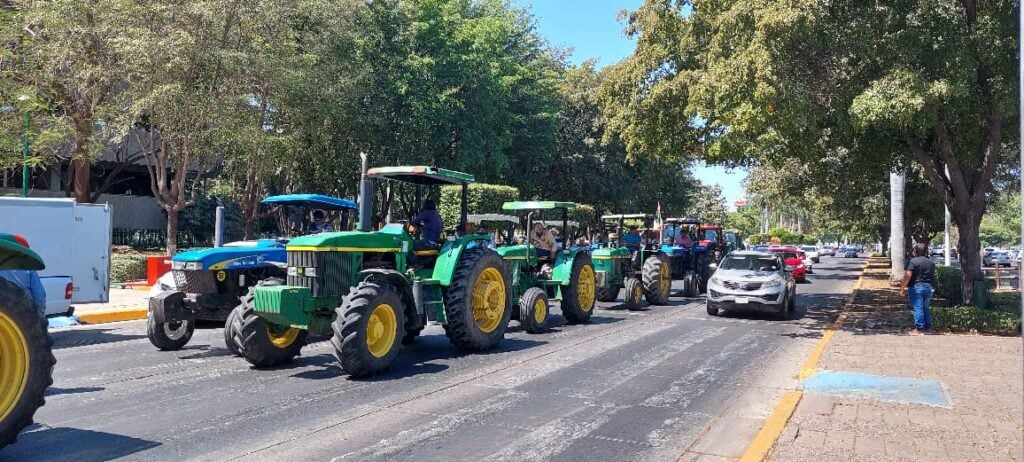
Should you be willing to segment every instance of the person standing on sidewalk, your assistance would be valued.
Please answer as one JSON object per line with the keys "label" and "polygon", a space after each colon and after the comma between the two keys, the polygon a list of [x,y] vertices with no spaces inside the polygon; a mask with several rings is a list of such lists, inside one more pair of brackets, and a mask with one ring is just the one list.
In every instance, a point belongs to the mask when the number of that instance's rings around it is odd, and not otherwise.
{"label": "person standing on sidewalk", "polygon": [[900,294],[903,295],[907,294],[909,286],[909,301],[914,313],[915,328],[911,330],[910,335],[920,335],[927,332],[931,329],[931,319],[930,302],[935,288],[935,264],[928,256],[928,247],[923,243],[917,243],[914,247],[914,257],[909,261],[901,283]]}

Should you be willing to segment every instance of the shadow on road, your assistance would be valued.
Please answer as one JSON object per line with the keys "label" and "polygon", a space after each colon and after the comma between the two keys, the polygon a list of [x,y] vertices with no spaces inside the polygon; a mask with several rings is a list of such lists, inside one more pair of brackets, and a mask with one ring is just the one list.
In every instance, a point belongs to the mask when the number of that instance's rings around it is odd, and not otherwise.
{"label": "shadow on road", "polygon": [[53,349],[69,348],[102,344],[120,342],[146,338],[145,334],[128,334],[112,333],[116,329],[75,329],[50,333],[53,343]]}
{"label": "shadow on road", "polygon": [[[17,443],[1,451],[0,458],[5,461],[31,461],[35,462],[58,461],[93,462],[105,461],[127,456],[159,446],[161,443],[116,434],[71,428],[60,427],[40,429],[21,434]],[[46,452],[38,450],[46,447]]]}
{"label": "shadow on road", "polygon": [[45,396],[67,395],[72,394],[90,393],[105,390],[105,387],[87,387],[65,388],[55,387],[51,386],[45,390]]}

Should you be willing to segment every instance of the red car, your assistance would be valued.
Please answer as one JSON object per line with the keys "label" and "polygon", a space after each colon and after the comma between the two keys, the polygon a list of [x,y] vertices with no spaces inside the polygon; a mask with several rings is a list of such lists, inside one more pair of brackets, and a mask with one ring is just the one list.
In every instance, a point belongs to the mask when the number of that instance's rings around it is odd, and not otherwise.
{"label": "red car", "polygon": [[785,261],[788,270],[791,269],[791,273],[794,279],[798,282],[806,282],[806,269],[803,261],[805,257],[803,255],[799,250],[794,247],[771,247],[768,251],[779,253],[781,253]]}

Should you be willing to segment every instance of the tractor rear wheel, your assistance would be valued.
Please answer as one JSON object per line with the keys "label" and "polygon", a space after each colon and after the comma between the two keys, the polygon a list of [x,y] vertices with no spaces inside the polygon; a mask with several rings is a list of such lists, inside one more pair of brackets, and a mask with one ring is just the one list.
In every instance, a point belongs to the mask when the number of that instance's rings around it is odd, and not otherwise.
{"label": "tractor rear wheel", "polygon": [[527,289],[522,296],[519,303],[519,320],[525,331],[532,334],[542,333],[546,328],[549,315],[549,304],[547,295],[543,289],[535,287]]}
{"label": "tractor rear wheel", "polygon": [[47,331],[47,323],[41,312],[37,310],[21,288],[5,279],[0,278],[0,448],[13,443],[22,429],[32,423],[32,418],[37,409],[44,404],[45,389],[52,384],[52,370],[56,361],[52,353],[52,340]]}
{"label": "tractor rear wheel", "polygon": [[194,320],[183,320],[175,322],[159,323],[154,319],[152,312],[149,312],[147,322],[147,335],[152,344],[162,351],[174,351],[179,350],[189,342],[194,333],[195,325]]}
{"label": "tractor rear wheel", "polygon": [[699,277],[696,273],[691,271],[687,273],[684,277],[683,282],[683,286],[682,295],[685,297],[696,297],[699,293]]}
{"label": "tractor rear wheel", "polygon": [[356,286],[337,310],[337,316],[332,325],[334,332],[331,342],[334,347],[334,355],[346,373],[353,377],[363,377],[387,371],[396,360],[406,336],[405,325],[405,306],[396,289],[390,285],[376,282],[364,281]]}
{"label": "tractor rear wheel", "polygon": [[301,349],[305,344],[308,333],[306,330],[273,324],[267,322],[256,314],[253,306],[254,290],[250,289],[246,296],[242,298],[242,303],[233,311],[238,311],[232,317],[235,342],[243,358],[256,367],[270,367],[290,362],[299,354]]}
{"label": "tractor rear wheel", "polygon": [[639,278],[633,277],[626,278],[624,302],[628,310],[636,310],[641,308],[640,304],[644,296],[644,290],[642,281]]}
{"label": "tractor rear wheel", "polygon": [[648,302],[653,305],[664,305],[668,303],[672,282],[670,265],[668,259],[660,254],[647,258],[643,265],[642,272],[644,291],[645,296]]}
{"label": "tractor rear wheel", "polygon": [[458,349],[469,351],[477,351],[493,347],[499,344],[503,337],[511,316],[511,279],[502,259],[496,252],[483,248],[474,248],[464,251],[456,267],[451,285],[444,290],[444,304],[448,321],[445,330],[450,342]]}
{"label": "tractor rear wheel", "polygon": [[596,292],[597,300],[603,302],[614,302],[618,298],[618,294],[623,287],[621,285],[617,285],[613,284],[610,288],[597,287]]}
{"label": "tractor rear wheel", "polygon": [[234,356],[240,356],[241,354],[240,348],[235,339],[236,333],[234,326],[234,321],[241,310],[238,305],[229,313],[225,322],[223,333],[226,347]]}
{"label": "tractor rear wheel", "polygon": [[596,300],[596,283],[595,274],[590,256],[584,253],[580,253],[575,256],[568,286],[562,286],[563,298],[561,304],[561,310],[569,323],[585,323],[591,318]]}

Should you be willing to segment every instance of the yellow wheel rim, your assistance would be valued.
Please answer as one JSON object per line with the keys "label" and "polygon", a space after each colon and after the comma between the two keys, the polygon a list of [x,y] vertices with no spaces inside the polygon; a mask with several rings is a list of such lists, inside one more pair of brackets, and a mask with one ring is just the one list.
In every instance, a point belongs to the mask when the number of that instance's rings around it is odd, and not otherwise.
{"label": "yellow wheel rim", "polygon": [[383,303],[375,307],[371,313],[367,323],[366,334],[366,341],[369,352],[375,357],[380,358],[386,356],[391,350],[395,340],[397,329],[397,318],[394,309],[390,304]]}
{"label": "yellow wheel rim", "polygon": [[662,262],[660,274],[660,287],[662,294],[668,294],[671,288],[671,270],[666,262]]}
{"label": "yellow wheel rim", "polygon": [[28,345],[23,333],[15,322],[5,313],[0,312],[0,420],[4,419],[13,411],[26,389],[30,362]]}
{"label": "yellow wheel rim", "polygon": [[591,265],[585,265],[581,268],[577,282],[577,296],[580,306],[583,311],[591,311],[596,297],[596,290],[595,275]]}
{"label": "yellow wheel rim", "polygon": [[293,344],[299,336],[300,330],[296,328],[289,328],[281,332],[274,332],[268,327],[268,336],[275,347],[280,348],[286,348]]}
{"label": "yellow wheel rim", "polygon": [[642,298],[643,292],[642,286],[639,284],[635,284],[634,286],[632,299],[634,303],[638,303]]}
{"label": "yellow wheel rim", "polygon": [[488,333],[495,331],[500,324],[504,314],[506,302],[506,296],[505,281],[501,273],[497,268],[485,268],[476,281],[473,288],[473,313],[474,319],[478,326],[483,332]]}
{"label": "yellow wheel rim", "polygon": [[539,297],[534,304],[533,311],[534,319],[538,324],[543,323],[546,317],[546,313],[547,309],[545,300]]}

